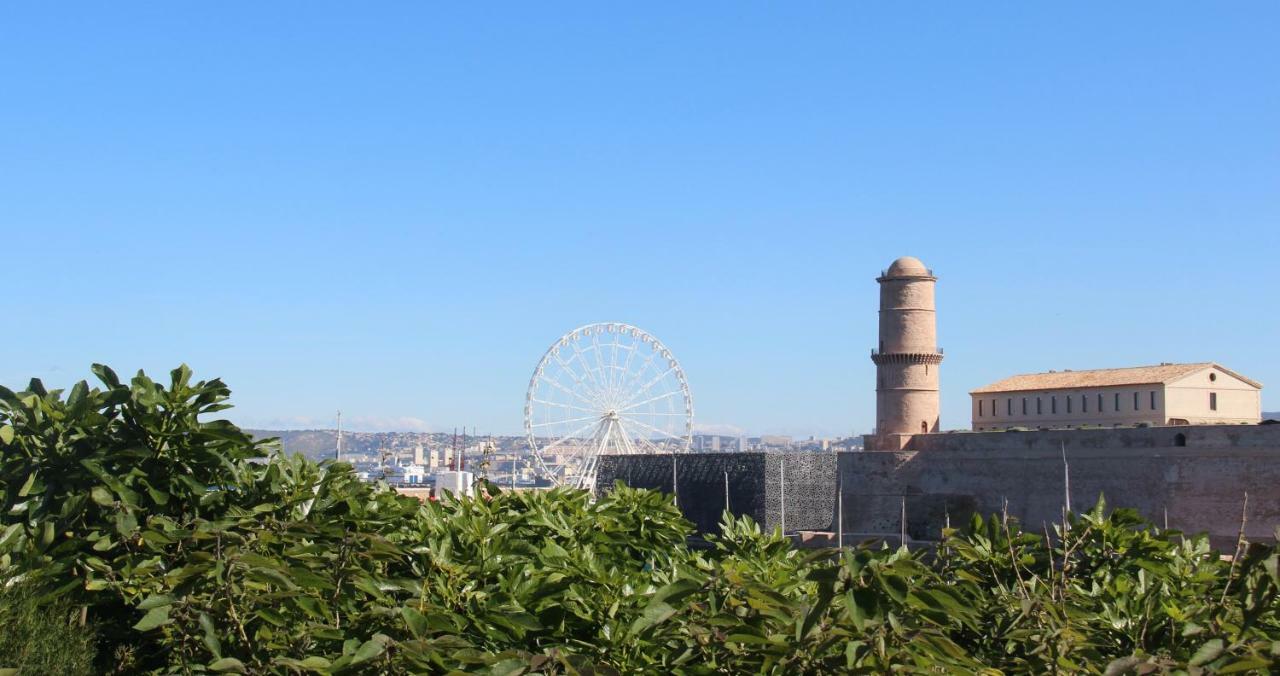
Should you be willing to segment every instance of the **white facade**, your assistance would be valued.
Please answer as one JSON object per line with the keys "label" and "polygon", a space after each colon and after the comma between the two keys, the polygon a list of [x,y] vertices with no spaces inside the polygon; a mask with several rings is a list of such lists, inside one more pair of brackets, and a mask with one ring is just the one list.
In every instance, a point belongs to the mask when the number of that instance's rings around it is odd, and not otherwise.
{"label": "white facade", "polygon": [[474,475],[470,472],[464,471],[445,471],[436,473],[435,480],[434,495],[441,498],[445,492],[460,496],[471,496],[473,492]]}
{"label": "white facade", "polygon": [[987,431],[1020,428],[1028,429],[1193,424],[1255,424],[1261,421],[1260,384],[1216,364],[1204,363],[1087,371],[1069,371],[1017,376],[971,392],[972,430]]}

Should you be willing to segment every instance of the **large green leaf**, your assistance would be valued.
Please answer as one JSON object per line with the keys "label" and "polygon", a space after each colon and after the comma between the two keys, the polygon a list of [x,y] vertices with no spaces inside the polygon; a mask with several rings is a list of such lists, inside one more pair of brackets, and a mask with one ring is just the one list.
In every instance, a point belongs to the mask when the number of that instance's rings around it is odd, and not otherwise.
{"label": "large green leaf", "polygon": [[145,632],[164,625],[171,624],[172,620],[169,616],[170,606],[167,605],[153,608],[146,613],[143,618],[133,625],[133,629],[140,632]]}

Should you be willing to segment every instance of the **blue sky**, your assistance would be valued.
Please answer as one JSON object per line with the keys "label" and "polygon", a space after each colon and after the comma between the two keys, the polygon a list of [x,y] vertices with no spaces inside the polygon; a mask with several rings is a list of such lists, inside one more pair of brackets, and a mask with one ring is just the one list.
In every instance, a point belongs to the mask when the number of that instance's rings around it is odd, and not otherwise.
{"label": "blue sky", "polygon": [[[0,259],[6,283],[0,302],[0,383],[17,388],[33,375],[62,386],[87,375],[90,362],[162,372],[185,360],[202,376],[224,378],[235,391],[233,419],[248,425],[331,426],[334,409],[364,429],[472,426],[496,433],[517,433],[527,378],[543,350],[565,331],[593,321],[627,321],[660,336],[686,368],[702,425],[795,435],[864,433],[873,425],[877,273],[897,255],[916,254],[938,273],[944,428],[968,425],[967,390],[1016,372],[1212,359],[1280,388],[1280,271],[1280,4],[1272,2],[883,5],[702,3],[698,4],[284,3],[9,5],[0,10]],[[1263,408],[1280,408],[1267,388]]]}

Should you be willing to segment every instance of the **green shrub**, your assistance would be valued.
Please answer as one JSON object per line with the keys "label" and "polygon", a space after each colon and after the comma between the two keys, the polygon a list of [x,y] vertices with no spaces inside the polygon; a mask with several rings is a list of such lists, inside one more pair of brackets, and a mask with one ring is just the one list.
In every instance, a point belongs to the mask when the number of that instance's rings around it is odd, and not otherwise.
{"label": "green shrub", "polygon": [[[228,390],[219,380],[192,383],[188,368],[175,369],[164,386],[140,373],[125,385],[106,367],[94,366],[101,388],[79,383],[64,396],[35,381],[21,394],[0,388],[0,581],[21,578],[43,595],[10,596],[14,623],[47,622],[18,645],[28,669],[50,674],[89,661],[92,651],[78,649],[79,608],[97,635],[95,673],[440,673],[487,670],[493,673],[880,673],[891,670],[957,673],[1097,673],[1267,670],[1280,661],[1279,568],[1275,544],[1253,543],[1235,564],[1221,560],[1204,539],[1156,529],[1126,510],[1107,511],[1103,503],[1062,523],[1051,536],[1024,532],[1012,520],[975,518],[963,531],[945,531],[935,553],[868,547],[806,553],[747,519],[726,518],[709,551],[685,546],[692,529],[666,495],[619,486],[597,502],[578,490],[506,493],[486,483],[479,498],[423,503],[357,479],[348,466],[289,457],[211,415],[227,407]],[[66,665],[43,662],[57,645],[69,646]]]}

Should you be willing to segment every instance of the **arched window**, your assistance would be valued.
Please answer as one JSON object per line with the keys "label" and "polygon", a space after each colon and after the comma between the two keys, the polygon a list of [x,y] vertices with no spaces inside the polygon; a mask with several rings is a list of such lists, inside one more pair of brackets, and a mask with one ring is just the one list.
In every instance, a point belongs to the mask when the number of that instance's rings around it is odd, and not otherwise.
{"label": "arched window", "polygon": [[1114,412],[1120,412],[1121,397],[1119,392],[1114,393]]}
{"label": "arched window", "polygon": [[1182,433],[1177,433],[1174,438],[1174,446],[1179,447],[1185,447],[1187,442],[1186,435]]}
{"label": "arched window", "polygon": [[1081,403],[1082,412],[1087,413],[1089,409],[1088,408],[1088,395],[1083,393],[1081,397],[1082,405]]}
{"label": "arched window", "polygon": [[1043,410],[1041,397],[1036,397],[1036,415],[1042,415]]}
{"label": "arched window", "polygon": [[922,421],[921,424],[921,433],[926,435],[929,431],[929,429],[927,421]]}
{"label": "arched window", "polygon": [[1028,400],[1024,397],[1022,400],[1022,414],[1025,416],[1028,412]]}
{"label": "arched window", "polygon": [[1097,393],[1097,412],[1102,413],[1104,409],[1104,401],[1102,393]]}
{"label": "arched window", "polygon": [[1051,414],[1057,415],[1056,396],[1051,396]]}
{"label": "arched window", "polygon": [[1073,400],[1071,396],[1067,395],[1065,399],[1066,403],[1066,411],[1068,414],[1072,413],[1073,407]]}
{"label": "arched window", "polygon": [[1140,405],[1139,392],[1135,391],[1133,394],[1133,406],[1135,411],[1140,410]]}
{"label": "arched window", "polygon": [[983,416],[984,407],[984,403],[981,399],[978,402],[978,416],[981,417]]}

